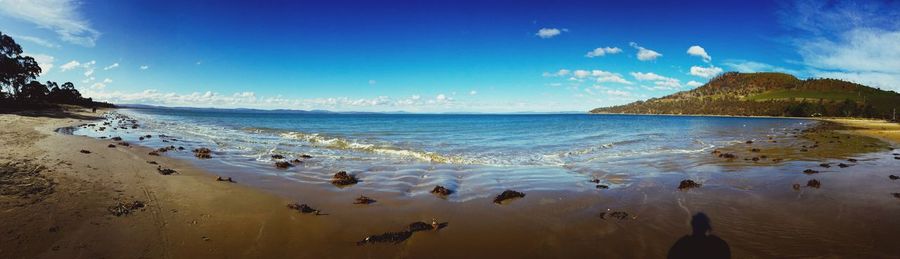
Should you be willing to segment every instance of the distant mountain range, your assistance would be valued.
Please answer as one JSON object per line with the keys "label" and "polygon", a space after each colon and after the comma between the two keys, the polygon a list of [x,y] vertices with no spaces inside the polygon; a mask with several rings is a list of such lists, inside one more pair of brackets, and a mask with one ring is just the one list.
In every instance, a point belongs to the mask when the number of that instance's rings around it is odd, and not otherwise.
{"label": "distant mountain range", "polygon": [[713,79],[704,85],[688,91],[683,91],[666,96],[617,106],[597,108],[590,113],[662,114],[758,116],[781,116],[804,117],[817,116],[840,117],[857,117],[893,119],[895,110],[900,107],[900,94],[846,81],[831,79],[813,79],[801,80],[790,74],[769,72],[763,73],[749,73],[727,72]]}

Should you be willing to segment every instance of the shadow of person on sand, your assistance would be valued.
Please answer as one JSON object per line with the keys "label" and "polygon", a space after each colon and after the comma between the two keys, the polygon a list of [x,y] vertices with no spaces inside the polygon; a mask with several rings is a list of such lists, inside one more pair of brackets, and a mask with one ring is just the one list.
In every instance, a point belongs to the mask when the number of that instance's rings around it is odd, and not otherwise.
{"label": "shadow of person on sand", "polygon": [[693,233],[680,238],[669,250],[667,258],[671,259],[692,258],[731,258],[731,254],[729,245],[723,239],[711,234],[712,228],[709,217],[703,213],[697,213],[692,218],[691,222]]}

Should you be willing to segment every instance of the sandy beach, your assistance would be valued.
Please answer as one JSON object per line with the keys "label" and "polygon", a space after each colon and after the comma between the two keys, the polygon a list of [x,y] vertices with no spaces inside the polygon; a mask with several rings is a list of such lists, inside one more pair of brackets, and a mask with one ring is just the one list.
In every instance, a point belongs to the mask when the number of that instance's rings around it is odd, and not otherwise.
{"label": "sandy beach", "polygon": [[[811,177],[798,172],[819,163],[806,157],[797,157],[796,172],[784,172],[765,165],[741,166],[742,173],[717,176],[679,172],[652,178],[632,179],[628,188],[601,190],[587,194],[561,190],[530,192],[526,197],[499,206],[486,197],[463,202],[451,202],[428,195],[405,199],[391,193],[363,193],[351,187],[333,191],[287,185],[265,175],[252,179],[235,178],[236,183],[216,181],[217,172],[198,168],[190,161],[147,155],[154,148],[138,146],[135,140],[123,140],[133,145],[124,146],[115,141],[55,133],[56,129],[100,120],[99,113],[75,109],[68,112],[39,112],[0,115],[0,165],[4,165],[4,192],[0,199],[0,258],[383,258],[458,257],[546,258],[594,256],[656,258],[664,257],[680,237],[690,233],[690,217],[701,211],[710,216],[715,234],[727,242],[733,257],[892,257],[900,253],[894,242],[900,232],[900,206],[890,192],[900,192],[899,183],[887,179],[897,164],[886,147],[897,147],[898,125],[856,120],[831,120],[860,129],[842,131],[891,141],[872,154],[848,153],[820,159],[836,164],[854,156],[853,175],[836,171]],[[443,229],[417,232],[401,243],[356,246],[365,236],[401,231],[414,222],[433,222],[447,223]],[[108,209],[118,203],[133,204],[138,200],[143,206],[118,217]],[[301,214],[285,205],[295,202],[308,204],[324,215]],[[679,181],[690,178],[702,181],[703,187],[687,191],[676,189]],[[806,184],[812,177],[822,182],[823,187],[792,189],[792,183]],[[371,205],[352,204],[360,194],[377,200]],[[177,170],[173,175],[159,174],[157,166]],[[597,177],[613,180],[613,173]],[[258,186],[286,186],[264,190]]]}

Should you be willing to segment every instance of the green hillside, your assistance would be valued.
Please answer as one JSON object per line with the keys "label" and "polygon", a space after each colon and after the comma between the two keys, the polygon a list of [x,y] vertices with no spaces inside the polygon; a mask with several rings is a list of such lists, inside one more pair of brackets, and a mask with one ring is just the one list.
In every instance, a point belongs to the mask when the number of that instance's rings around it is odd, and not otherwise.
{"label": "green hillside", "polygon": [[676,93],[668,96],[640,101],[624,105],[593,109],[592,113],[668,114],[694,114],[750,116],[788,116],[799,117],[818,116],[841,117],[859,117],[893,119],[895,109],[900,108],[900,94],[845,81],[833,79],[813,79],[801,80],[791,75],[782,73],[748,73],[728,72],[713,79],[706,84],[695,89]]}

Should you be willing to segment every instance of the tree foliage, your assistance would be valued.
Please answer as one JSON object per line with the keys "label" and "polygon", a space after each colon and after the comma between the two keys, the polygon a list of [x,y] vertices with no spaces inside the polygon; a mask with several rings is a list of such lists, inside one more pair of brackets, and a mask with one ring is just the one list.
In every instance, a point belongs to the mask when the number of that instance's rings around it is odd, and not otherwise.
{"label": "tree foliage", "polygon": [[0,32],[0,103],[3,107],[12,106],[25,106],[35,104],[69,104],[87,106],[102,106],[111,107],[111,104],[94,102],[91,98],[84,98],[71,82],[64,83],[60,86],[55,82],[48,81],[44,84],[36,80],[42,71],[39,65],[33,57],[22,55],[23,51],[20,45],[11,37]]}

